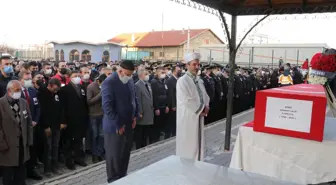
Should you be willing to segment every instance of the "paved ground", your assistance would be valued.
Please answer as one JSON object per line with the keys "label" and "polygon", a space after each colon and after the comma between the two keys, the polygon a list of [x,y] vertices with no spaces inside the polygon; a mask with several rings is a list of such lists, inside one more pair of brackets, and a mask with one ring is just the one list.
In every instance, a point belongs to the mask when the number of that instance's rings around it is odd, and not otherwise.
{"label": "paved ground", "polygon": [[[225,166],[229,166],[233,147],[237,136],[239,126],[253,119],[254,115],[254,108],[236,115],[233,118],[231,136],[231,152],[224,152],[223,145],[224,147],[225,125],[225,120],[214,123],[206,127],[205,131],[206,153],[205,161],[213,164]],[[27,181],[27,185],[106,185],[106,175],[105,162],[94,164],[92,164],[87,167],[79,169],[75,171],[65,171],[64,175],[44,180],[40,182],[32,181]],[[133,151],[131,157],[128,171],[131,173],[137,170],[145,167],[171,155],[175,154],[175,137],[167,140],[156,143],[139,150]],[[331,112],[327,111],[327,116],[332,116]],[[1,180],[0,185],[2,185]]]}
{"label": "paved ground", "polygon": [[[106,174],[105,163],[101,162],[72,172],[67,173],[61,176],[39,182],[28,181],[28,184],[33,185],[81,185],[101,185],[106,184]],[[205,132],[206,152],[205,161],[211,163],[218,165],[229,166],[232,152],[224,152],[224,140],[225,120],[208,125]],[[128,171],[129,173],[145,167],[171,155],[175,155],[175,137],[149,146],[139,150],[133,151],[131,157]],[[254,110],[252,109],[233,116],[232,129],[232,148],[233,148],[239,126],[253,119]]]}

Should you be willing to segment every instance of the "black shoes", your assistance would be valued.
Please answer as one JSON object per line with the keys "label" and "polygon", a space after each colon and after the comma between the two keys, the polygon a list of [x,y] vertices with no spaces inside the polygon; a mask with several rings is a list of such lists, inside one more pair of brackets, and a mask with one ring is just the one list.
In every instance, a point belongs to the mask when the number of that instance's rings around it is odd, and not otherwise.
{"label": "black shoes", "polygon": [[84,167],[88,166],[87,165],[83,160],[76,160],[73,162],[77,165]]}
{"label": "black shoes", "polygon": [[38,174],[35,170],[29,170],[29,172],[27,172],[27,178],[35,180],[41,180],[44,178],[42,176]]}

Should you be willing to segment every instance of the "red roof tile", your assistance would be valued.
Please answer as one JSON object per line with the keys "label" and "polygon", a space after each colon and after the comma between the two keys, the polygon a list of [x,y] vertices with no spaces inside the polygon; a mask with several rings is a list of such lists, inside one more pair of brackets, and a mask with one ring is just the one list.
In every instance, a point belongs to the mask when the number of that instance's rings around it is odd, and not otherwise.
{"label": "red roof tile", "polygon": [[[169,31],[156,31],[145,33],[134,33],[134,37],[132,33],[119,35],[107,41],[109,42],[113,42],[122,44],[126,44],[130,46],[137,47],[150,47],[171,46],[177,46],[181,45],[187,41],[188,34],[188,30],[173,30]],[[209,29],[190,29],[190,39],[191,39],[203,33],[204,32],[209,31],[213,32]],[[133,41],[132,43],[132,36],[134,40]]]}

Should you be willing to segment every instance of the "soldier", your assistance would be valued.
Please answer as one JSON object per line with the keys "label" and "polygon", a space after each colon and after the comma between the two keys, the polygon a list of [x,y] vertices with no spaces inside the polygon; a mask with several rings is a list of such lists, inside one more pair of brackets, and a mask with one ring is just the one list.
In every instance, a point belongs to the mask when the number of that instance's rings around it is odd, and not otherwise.
{"label": "soldier", "polygon": [[201,74],[201,77],[204,83],[205,88],[208,95],[210,99],[210,109],[209,113],[207,117],[205,117],[205,124],[211,123],[211,122],[213,119],[214,110],[212,110],[213,108],[213,103],[215,96],[215,84],[214,80],[210,75],[212,71],[212,67],[208,65],[204,65],[206,66],[203,66],[204,72],[205,70],[204,74]]}
{"label": "soldier", "polygon": [[215,119],[211,121],[216,121],[220,119],[221,119],[221,115],[223,114],[222,105],[223,102],[222,101],[224,93],[223,90],[222,82],[221,78],[222,74],[220,70],[220,66],[218,65],[214,65],[213,68],[211,75],[211,76],[214,80],[215,84],[215,95],[213,103],[214,118]]}

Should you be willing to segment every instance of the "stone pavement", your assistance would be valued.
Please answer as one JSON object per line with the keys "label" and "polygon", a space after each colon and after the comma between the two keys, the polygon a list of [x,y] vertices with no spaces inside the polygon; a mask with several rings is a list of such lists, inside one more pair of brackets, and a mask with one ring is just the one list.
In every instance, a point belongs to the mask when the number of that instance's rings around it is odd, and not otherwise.
{"label": "stone pavement", "polygon": [[[27,184],[34,185],[100,185],[107,184],[106,179],[106,175],[105,162],[101,162],[72,172],[67,173],[63,175],[37,183],[31,181]],[[218,165],[229,166],[232,150],[228,152],[224,152],[224,150],[225,120],[222,120],[207,126],[205,130],[206,156],[204,161]],[[171,138],[132,152],[128,171],[131,173],[145,167],[169,156],[175,154],[175,138]],[[233,116],[232,125],[232,143],[231,147],[233,148],[239,126],[253,119],[254,115],[254,109],[252,109]]]}

